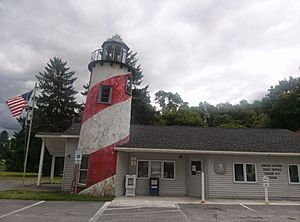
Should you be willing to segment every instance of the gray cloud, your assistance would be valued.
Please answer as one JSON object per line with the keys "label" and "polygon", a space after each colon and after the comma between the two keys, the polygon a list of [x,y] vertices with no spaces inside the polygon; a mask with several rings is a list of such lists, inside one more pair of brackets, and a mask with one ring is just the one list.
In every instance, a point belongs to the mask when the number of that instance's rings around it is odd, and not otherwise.
{"label": "gray cloud", "polygon": [[[237,1],[230,0],[174,1],[167,0],[159,1],[100,1],[96,0],[84,1],[40,1],[36,0],[20,1],[1,0],[0,8],[0,127],[18,129],[18,123],[11,116],[5,104],[6,99],[23,93],[32,89],[36,74],[41,71],[51,57],[57,56],[67,61],[69,66],[75,71],[78,78],[75,86],[78,91],[82,90],[82,85],[88,81],[89,75],[87,68],[90,52],[99,47],[105,39],[115,33],[119,33],[132,49],[137,52],[144,71],[144,84],[150,84],[151,95],[157,90],[176,91],[192,106],[204,100],[214,104],[227,101],[236,103],[243,99],[251,101],[259,99],[266,93],[268,88],[289,75],[298,75],[300,45],[298,38],[300,31],[300,2],[291,0]],[[78,100],[83,101],[82,97],[78,94]]]}

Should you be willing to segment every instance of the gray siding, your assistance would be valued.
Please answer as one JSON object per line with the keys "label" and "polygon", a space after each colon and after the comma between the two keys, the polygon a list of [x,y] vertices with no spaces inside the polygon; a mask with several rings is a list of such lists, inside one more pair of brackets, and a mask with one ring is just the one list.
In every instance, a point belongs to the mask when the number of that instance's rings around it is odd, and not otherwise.
{"label": "gray siding", "polygon": [[78,143],[78,139],[67,139],[65,151],[64,168],[63,181],[62,190],[68,192],[70,192],[73,178],[73,170],[74,166],[75,150],[77,149]]}
{"label": "gray siding", "polygon": [[121,196],[125,194],[125,177],[127,173],[127,167],[126,167],[128,164],[128,153],[122,152],[118,152],[117,160],[116,173],[115,188],[115,192],[116,196]]}
{"label": "gray siding", "polygon": [[[144,153],[130,153],[127,158],[135,157],[139,160],[168,160],[175,161],[176,165],[175,174],[175,180],[160,180],[160,195],[165,196],[163,195],[182,196],[186,195],[186,164],[184,155],[176,154],[164,154]],[[136,195],[149,195],[149,179],[137,179]],[[136,174],[136,166],[131,166],[128,160],[128,174]]]}
{"label": "gray siding", "polygon": [[[280,175],[277,175],[277,179],[270,179],[269,198],[300,198],[300,184],[289,184],[288,177],[287,164],[300,163],[300,159],[293,157],[280,157],[258,156],[217,156],[209,155],[207,159],[208,168],[209,198],[264,198],[264,191],[262,179],[264,175],[263,164],[278,164],[282,165]],[[256,163],[257,179],[257,183],[249,184],[251,183],[235,183],[233,176],[233,163]],[[216,174],[214,168],[214,164],[217,160],[225,163],[226,171],[225,175]]]}

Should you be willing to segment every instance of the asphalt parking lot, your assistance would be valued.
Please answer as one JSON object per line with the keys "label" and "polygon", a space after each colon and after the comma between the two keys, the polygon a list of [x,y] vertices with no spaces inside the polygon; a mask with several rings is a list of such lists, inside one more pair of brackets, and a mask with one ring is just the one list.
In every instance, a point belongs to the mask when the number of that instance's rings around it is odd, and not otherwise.
{"label": "asphalt parking lot", "polygon": [[233,222],[265,222],[269,221],[276,222],[285,222],[300,221],[300,206],[282,205],[266,205],[220,204],[179,204],[175,203],[173,207],[169,206],[165,207],[160,206],[156,207],[122,206],[110,205],[110,203],[94,202],[77,202],[55,201],[33,201],[11,200],[0,200],[0,221],[15,221],[13,222],[26,221],[34,222],[41,221],[53,221],[57,222],[64,221],[81,222],[85,221],[90,222],[99,221],[111,222],[115,221],[126,222],[130,221],[135,222],[140,221],[144,222],[157,221],[181,222],[188,221],[201,221],[208,222],[212,221]]}
{"label": "asphalt parking lot", "polygon": [[104,202],[93,202],[71,201],[36,201],[14,200],[0,200],[0,221],[11,222],[22,222],[26,221],[35,222],[53,221],[58,222],[64,221],[69,222],[80,222],[89,221],[98,210],[103,206]]}

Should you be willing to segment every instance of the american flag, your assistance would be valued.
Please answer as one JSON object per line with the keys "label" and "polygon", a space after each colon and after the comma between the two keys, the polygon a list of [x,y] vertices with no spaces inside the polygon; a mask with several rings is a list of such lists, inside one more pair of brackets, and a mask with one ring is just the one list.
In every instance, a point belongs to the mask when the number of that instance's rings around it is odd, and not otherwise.
{"label": "american flag", "polygon": [[31,91],[21,95],[14,98],[8,99],[6,102],[13,116],[13,117],[17,117],[17,116],[21,115],[22,112],[24,108],[26,108],[32,94],[33,90]]}

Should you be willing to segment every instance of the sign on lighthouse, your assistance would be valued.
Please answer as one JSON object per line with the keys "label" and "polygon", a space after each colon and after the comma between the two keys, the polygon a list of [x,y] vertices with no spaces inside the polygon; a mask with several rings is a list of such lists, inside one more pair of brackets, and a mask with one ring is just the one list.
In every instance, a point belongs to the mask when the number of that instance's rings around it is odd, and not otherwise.
{"label": "sign on lighthouse", "polygon": [[105,194],[114,195],[114,179],[116,171],[117,154],[113,148],[128,141],[129,135],[131,107],[131,94],[132,74],[130,66],[127,63],[127,58],[129,47],[123,41],[119,35],[114,35],[103,43],[101,48],[94,51],[91,56],[91,61],[88,66],[91,73],[88,93],[83,116],[78,148],[84,156],[88,156],[88,167],[85,186],[82,192],[92,194],[101,195]]}

